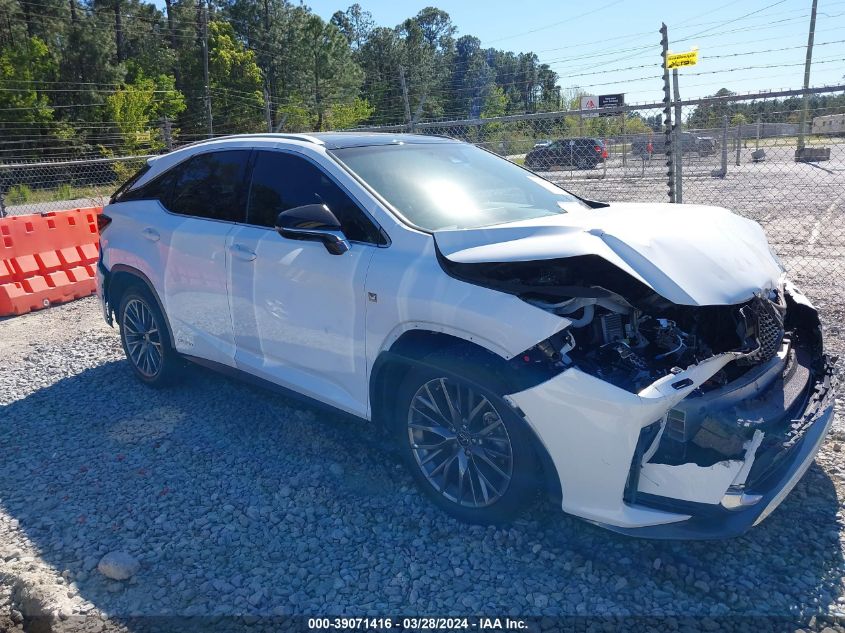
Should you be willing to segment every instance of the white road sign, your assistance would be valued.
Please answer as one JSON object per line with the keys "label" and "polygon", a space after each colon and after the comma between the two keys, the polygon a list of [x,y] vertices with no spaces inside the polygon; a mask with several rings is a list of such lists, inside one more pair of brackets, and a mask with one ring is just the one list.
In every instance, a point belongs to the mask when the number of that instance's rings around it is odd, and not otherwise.
{"label": "white road sign", "polygon": [[[580,109],[583,110],[591,110],[598,109],[598,97],[589,95],[581,96]],[[583,113],[582,116],[586,118],[598,117],[598,112]]]}

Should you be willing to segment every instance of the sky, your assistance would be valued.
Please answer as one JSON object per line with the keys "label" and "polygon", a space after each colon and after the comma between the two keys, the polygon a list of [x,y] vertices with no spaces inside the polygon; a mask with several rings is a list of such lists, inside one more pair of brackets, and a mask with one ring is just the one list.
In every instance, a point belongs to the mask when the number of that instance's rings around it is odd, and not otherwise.
{"label": "sky", "polygon": [[[708,96],[723,87],[739,93],[801,87],[810,18],[811,0],[753,0],[711,1],[595,0],[591,3],[563,0],[357,0],[372,15],[377,25],[393,27],[430,4],[448,12],[460,35],[470,34],[479,38],[483,45],[520,52],[533,51],[560,75],[559,84],[565,89],[577,86],[594,95],[625,92],[627,104],[656,102],[662,99],[659,27],[664,20],[669,28],[670,51],[680,52],[699,47],[699,65],[681,70],[680,87],[682,99]],[[810,86],[845,84],[845,0],[819,0]],[[355,0],[311,0],[305,3],[327,21],[336,10],[344,10]]]}

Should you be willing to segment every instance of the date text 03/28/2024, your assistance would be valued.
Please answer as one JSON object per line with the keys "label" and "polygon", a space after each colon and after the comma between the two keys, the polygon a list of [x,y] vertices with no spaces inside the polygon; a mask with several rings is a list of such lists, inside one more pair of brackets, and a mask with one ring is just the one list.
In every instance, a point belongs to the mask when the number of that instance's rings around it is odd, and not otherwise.
{"label": "date text 03/28/2024", "polygon": [[528,626],[525,620],[519,619],[491,617],[465,618],[445,617],[446,618],[426,617],[380,618],[376,617],[364,618],[308,618],[308,630],[373,630],[377,631],[392,630],[466,630],[485,631],[508,630],[526,630]]}

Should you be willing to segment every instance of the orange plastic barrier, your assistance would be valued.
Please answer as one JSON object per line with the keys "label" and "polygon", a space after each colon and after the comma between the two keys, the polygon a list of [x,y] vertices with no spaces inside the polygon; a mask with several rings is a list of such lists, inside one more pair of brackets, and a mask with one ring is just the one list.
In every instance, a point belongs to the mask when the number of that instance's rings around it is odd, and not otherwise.
{"label": "orange plastic barrier", "polygon": [[0,316],[17,315],[89,295],[95,292],[95,269],[98,257],[99,240],[96,215],[103,211],[99,207],[52,212],[39,215],[14,216],[0,219]]}

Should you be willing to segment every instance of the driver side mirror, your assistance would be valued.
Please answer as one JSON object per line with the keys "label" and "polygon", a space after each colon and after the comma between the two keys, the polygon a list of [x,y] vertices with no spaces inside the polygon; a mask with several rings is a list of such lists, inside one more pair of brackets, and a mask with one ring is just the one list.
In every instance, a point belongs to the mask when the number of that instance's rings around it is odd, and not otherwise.
{"label": "driver side mirror", "polygon": [[290,239],[321,241],[329,253],[336,255],[341,255],[350,249],[350,244],[343,232],[340,223],[328,207],[324,204],[310,204],[286,210],[280,213],[277,218],[275,229],[283,237]]}

